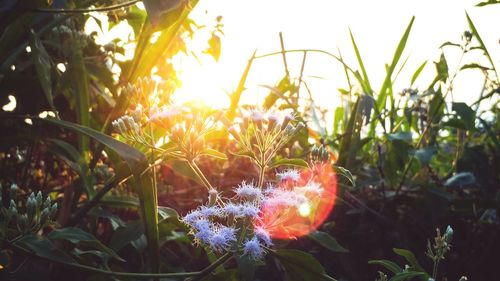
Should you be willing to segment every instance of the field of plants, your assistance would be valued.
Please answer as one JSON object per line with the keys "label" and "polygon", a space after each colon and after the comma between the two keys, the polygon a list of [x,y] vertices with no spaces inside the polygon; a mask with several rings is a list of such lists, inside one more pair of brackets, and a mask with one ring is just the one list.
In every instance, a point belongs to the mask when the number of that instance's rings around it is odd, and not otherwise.
{"label": "field of plants", "polygon": [[[202,26],[189,17],[198,0],[139,0],[32,1],[5,0],[0,3],[0,169],[0,280],[292,280],[413,280],[432,281],[498,280],[500,259],[500,81],[495,62],[486,46],[471,16],[463,14],[468,28],[457,42],[442,42],[440,60],[430,58],[415,69],[407,69],[404,55],[415,18],[401,24],[401,36],[380,86],[372,84],[354,35],[350,37],[357,64],[347,64],[340,53],[313,49],[287,49],[283,46],[271,54],[255,52],[246,65],[234,91],[228,94],[229,108],[213,109],[195,102],[181,103],[171,97],[181,83],[172,61],[176,55],[187,52],[187,40],[202,30],[211,32],[204,53],[219,59],[224,28],[219,17],[212,26]],[[344,69],[345,87],[338,90],[343,100],[337,108],[314,100],[302,72],[308,53],[319,54]],[[242,103],[254,65],[276,56],[283,60],[284,76],[268,88],[269,94],[257,104]],[[133,27],[134,39],[98,44],[97,35],[85,32],[85,25],[91,17],[103,26],[96,14],[108,15],[108,28],[125,23]],[[478,72],[485,82],[474,103],[454,102],[454,85],[460,72]],[[428,85],[417,84],[424,67],[435,68],[435,79]],[[302,69],[291,71],[286,59],[293,55],[303,55]],[[393,87],[401,72],[412,73],[404,88]],[[499,1],[478,2],[479,9],[491,9]],[[460,52],[460,60],[451,62],[447,62],[449,51]],[[470,56],[481,59],[470,63]]]}

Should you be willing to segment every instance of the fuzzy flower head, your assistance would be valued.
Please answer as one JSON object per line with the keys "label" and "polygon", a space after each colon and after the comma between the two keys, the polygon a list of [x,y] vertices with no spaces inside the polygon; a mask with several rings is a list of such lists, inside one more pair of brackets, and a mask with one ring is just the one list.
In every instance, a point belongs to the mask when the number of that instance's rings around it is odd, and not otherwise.
{"label": "fuzzy flower head", "polygon": [[300,172],[297,170],[293,169],[289,169],[281,172],[278,172],[276,175],[279,181],[289,181],[296,182],[300,180]]}
{"label": "fuzzy flower head", "polygon": [[252,184],[248,184],[244,182],[238,186],[235,190],[236,196],[242,199],[248,200],[249,201],[253,201],[258,200],[262,198],[262,191],[257,187]]}
{"label": "fuzzy flower head", "polygon": [[236,242],[236,229],[229,227],[223,226],[219,226],[212,234],[209,239],[209,244],[212,249],[216,252],[221,252],[230,248],[231,245],[235,242]]}
{"label": "fuzzy flower head", "polygon": [[273,245],[270,234],[267,230],[262,227],[258,226],[256,226],[254,230],[255,237],[256,237],[267,246],[271,246]]}
{"label": "fuzzy flower head", "polygon": [[244,254],[255,260],[259,260],[263,257],[265,252],[262,248],[260,243],[257,237],[253,237],[253,238],[245,242],[244,245],[243,250]]}

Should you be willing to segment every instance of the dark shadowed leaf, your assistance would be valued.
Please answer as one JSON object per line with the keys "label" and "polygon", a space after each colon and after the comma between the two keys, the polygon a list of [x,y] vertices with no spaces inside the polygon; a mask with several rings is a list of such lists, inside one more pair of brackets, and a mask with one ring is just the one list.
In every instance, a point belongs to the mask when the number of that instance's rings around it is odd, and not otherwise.
{"label": "dark shadowed leaf", "polygon": [[307,237],[314,241],[320,245],[333,252],[338,252],[345,253],[349,252],[349,250],[341,246],[334,237],[327,233],[319,231],[312,231]]}
{"label": "dark shadowed leaf", "polygon": [[26,235],[20,239],[17,243],[25,246],[35,252],[36,255],[42,257],[52,260],[64,263],[77,263],[73,258],[62,251],[56,248],[54,244],[49,240],[43,237],[35,235]]}
{"label": "dark shadowed leaf", "polygon": [[349,170],[344,168],[340,166],[334,166],[335,171],[339,174],[343,176],[348,179],[351,183],[353,187],[356,187],[356,184],[354,178],[352,174]]}
{"label": "dark shadowed leaf", "polygon": [[[413,269],[419,272],[425,273],[422,275],[421,280],[427,281],[429,278],[429,276],[425,271],[418,261],[414,254],[410,251],[405,249],[393,248],[393,251],[397,254],[405,258],[410,264]],[[400,280],[405,280],[403,279],[397,279]]]}
{"label": "dark shadowed leaf", "polygon": [[313,281],[322,280],[321,276],[322,277],[325,271],[322,265],[310,254],[302,251],[296,250],[280,249],[282,250],[277,250],[275,255],[280,261],[285,269],[288,280],[293,281]]}
{"label": "dark shadowed leaf", "polygon": [[370,264],[381,265],[385,267],[387,269],[396,274],[403,271],[402,270],[396,263],[395,263],[389,260],[370,260],[368,263]]}
{"label": "dark shadowed leaf", "polygon": [[475,177],[472,173],[468,172],[462,172],[456,174],[447,180],[444,184],[445,186],[449,187],[456,186],[460,187],[465,186],[475,185],[477,182]]}
{"label": "dark shadowed leaf", "polygon": [[[419,277],[423,278],[421,280],[427,276],[428,276],[426,273],[422,272],[401,272],[399,273],[398,273],[390,279],[388,280],[391,281],[397,281],[410,280],[415,277]],[[424,280],[428,280],[430,278],[428,278]]]}
{"label": "dark shadowed leaf", "polygon": [[475,111],[471,109],[468,105],[462,102],[454,102],[452,105],[452,110],[455,111],[460,118],[464,123],[467,129],[471,130],[475,128],[475,123],[476,115]]}

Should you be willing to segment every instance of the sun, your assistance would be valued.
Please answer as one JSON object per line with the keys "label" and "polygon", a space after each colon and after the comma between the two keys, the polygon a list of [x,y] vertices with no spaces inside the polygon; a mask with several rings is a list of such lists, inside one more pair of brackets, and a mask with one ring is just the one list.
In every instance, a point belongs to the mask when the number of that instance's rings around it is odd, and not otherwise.
{"label": "sun", "polygon": [[230,100],[227,92],[223,89],[225,79],[228,75],[224,71],[222,67],[211,57],[207,55],[200,56],[196,58],[180,54],[172,60],[177,73],[178,78],[181,82],[180,86],[174,93],[172,98],[176,102],[182,103],[190,101],[203,104],[214,109],[223,109],[229,106]]}

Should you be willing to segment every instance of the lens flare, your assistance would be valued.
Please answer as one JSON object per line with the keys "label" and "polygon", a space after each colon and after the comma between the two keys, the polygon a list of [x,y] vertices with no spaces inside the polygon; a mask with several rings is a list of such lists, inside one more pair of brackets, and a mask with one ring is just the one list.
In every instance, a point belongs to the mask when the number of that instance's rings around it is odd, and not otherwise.
{"label": "lens flare", "polygon": [[294,239],[306,235],[315,230],[327,219],[334,206],[336,198],[337,185],[336,176],[330,164],[318,164],[309,169],[300,171],[300,177],[297,181],[287,180],[279,182],[275,192],[283,195],[271,199],[272,203],[262,205],[262,219],[257,222],[257,227],[261,227],[267,230],[274,239]]}

